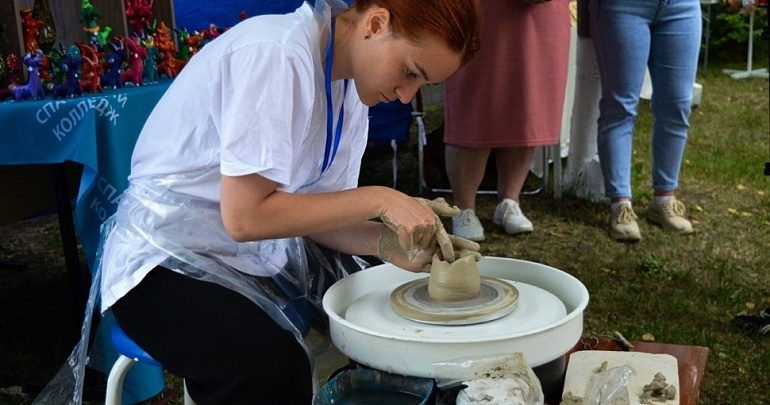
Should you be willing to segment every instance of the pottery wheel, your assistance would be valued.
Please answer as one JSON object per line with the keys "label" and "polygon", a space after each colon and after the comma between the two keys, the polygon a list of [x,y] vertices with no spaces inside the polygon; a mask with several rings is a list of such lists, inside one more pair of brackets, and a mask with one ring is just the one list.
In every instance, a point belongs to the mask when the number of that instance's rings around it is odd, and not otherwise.
{"label": "pottery wheel", "polygon": [[480,289],[478,296],[469,300],[455,301],[439,301],[430,297],[428,293],[429,278],[422,278],[405,283],[394,289],[390,296],[390,303],[393,310],[399,315],[407,319],[428,324],[463,325],[482,323],[501,318],[511,313],[518,306],[519,294],[518,289],[509,283],[490,277],[482,277]]}

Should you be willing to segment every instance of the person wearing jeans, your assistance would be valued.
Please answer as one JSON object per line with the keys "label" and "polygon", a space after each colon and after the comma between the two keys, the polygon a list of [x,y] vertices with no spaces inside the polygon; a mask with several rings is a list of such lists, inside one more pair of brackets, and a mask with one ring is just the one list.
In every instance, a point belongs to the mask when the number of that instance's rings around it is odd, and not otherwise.
{"label": "person wearing jeans", "polygon": [[602,90],[597,142],[606,195],[612,201],[609,228],[610,237],[618,240],[639,241],[641,236],[631,204],[631,177],[632,139],[645,68],[649,68],[653,91],[651,106],[654,119],[652,138],[652,182],[654,197],[647,212],[647,219],[662,226],[665,230],[687,235],[693,232],[691,223],[686,219],[684,206],[674,195],[678,185],[679,173],[688,133],[693,84],[695,80],[701,37],[701,8],[698,0],[590,0],[590,27],[600,73]]}

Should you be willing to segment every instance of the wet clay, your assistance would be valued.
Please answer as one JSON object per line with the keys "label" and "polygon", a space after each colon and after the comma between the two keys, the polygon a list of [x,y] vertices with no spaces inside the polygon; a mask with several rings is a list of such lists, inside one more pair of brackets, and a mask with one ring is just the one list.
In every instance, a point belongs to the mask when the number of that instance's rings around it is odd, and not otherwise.
{"label": "wet clay", "polygon": [[390,301],[392,309],[399,315],[405,318],[423,323],[453,325],[464,325],[480,323],[500,318],[512,312],[518,304],[518,290],[511,284],[502,280],[481,276],[473,256],[462,257],[451,263],[442,260],[436,255],[433,260],[429,277],[414,280],[397,287],[391,294]]}
{"label": "wet clay", "polygon": [[463,301],[472,299],[478,296],[481,286],[481,278],[475,258],[472,256],[463,257],[451,263],[442,260],[436,255],[434,255],[430,273],[430,277],[428,287],[428,295],[433,299],[437,301]]}

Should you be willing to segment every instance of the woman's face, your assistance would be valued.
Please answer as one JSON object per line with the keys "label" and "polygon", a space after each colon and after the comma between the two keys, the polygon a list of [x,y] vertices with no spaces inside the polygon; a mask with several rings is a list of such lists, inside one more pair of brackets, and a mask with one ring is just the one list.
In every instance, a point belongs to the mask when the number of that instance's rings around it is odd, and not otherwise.
{"label": "woman's face", "polygon": [[399,100],[403,103],[409,103],[422,85],[442,82],[460,67],[460,55],[451,51],[445,43],[436,37],[426,37],[421,39],[418,45],[404,38],[392,35],[388,23],[367,31],[368,39],[365,35],[357,45],[357,52],[353,53],[351,69],[356,85],[359,97],[365,105],[373,106],[381,102],[388,102]]}

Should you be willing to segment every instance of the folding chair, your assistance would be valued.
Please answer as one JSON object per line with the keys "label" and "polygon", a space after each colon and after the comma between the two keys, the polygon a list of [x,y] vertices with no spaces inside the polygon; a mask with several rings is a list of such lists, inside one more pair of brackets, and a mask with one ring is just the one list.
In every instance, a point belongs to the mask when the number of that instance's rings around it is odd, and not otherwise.
{"label": "folding chair", "polygon": [[413,114],[413,108],[412,104],[404,104],[397,101],[389,103],[381,103],[369,108],[369,124],[368,139],[369,145],[380,144],[389,144],[393,151],[392,168],[393,188],[397,188],[397,168],[398,164],[397,159],[398,145],[407,143],[409,139],[409,135]]}
{"label": "folding chair", "polygon": [[[414,102],[415,109],[413,113],[417,126],[418,154],[418,191],[421,196],[430,193],[452,193],[451,188],[428,184],[428,173],[426,166],[430,166],[434,171],[438,170],[445,177],[443,159],[441,164],[437,164],[430,159],[430,155],[425,153],[429,142],[424,120],[424,96],[429,99],[427,104],[435,104],[443,101],[443,85],[436,86],[424,87],[417,92]],[[549,154],[556,154],[552,156],[559,156],[559,145],[549,146],[538,147],[543,157],[539,160],[541,164],[540,173],[542,182],[535,190],[521,191],[521,195],[534,195],[549,189]],[[476,194],[497,194],[497,190],[480,188]],[[495,167],[491,158],[486,170]],[[432,142],[444,142],[436,139]]]}

